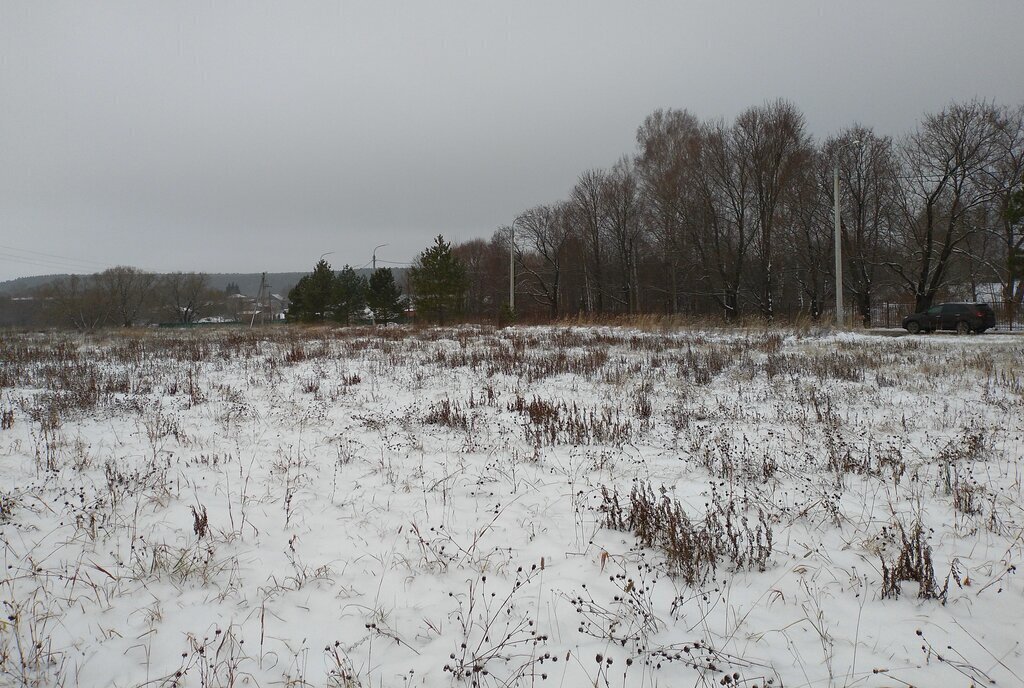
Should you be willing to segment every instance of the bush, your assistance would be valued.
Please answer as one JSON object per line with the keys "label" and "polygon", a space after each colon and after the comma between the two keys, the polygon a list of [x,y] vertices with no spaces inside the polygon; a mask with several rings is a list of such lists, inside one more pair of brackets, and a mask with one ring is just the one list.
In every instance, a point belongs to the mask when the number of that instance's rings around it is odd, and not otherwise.
{"label": "bush", "polygon": [[721,563],[728,562],[734,570],[746,569],[764,571],[771,554],[773,534],[764,512],[760,510],[757,526],[752,526],[746,516],[739,515],[733,498],[722,504],[716,491],[712,493],[712,505],[702,522],[692,523],[679,501],[669,498],[663,486],[658,497],[650,484],[637,482],[631,490],[628,507],[623,507],[617,490],[602,489],[603,502],[601,508],[605,515],[605,526],[613,529],[633,532],[643,547],[660,549],[665,555],[669,569],[674,575],[680,575],[689,586],[703,584]]}

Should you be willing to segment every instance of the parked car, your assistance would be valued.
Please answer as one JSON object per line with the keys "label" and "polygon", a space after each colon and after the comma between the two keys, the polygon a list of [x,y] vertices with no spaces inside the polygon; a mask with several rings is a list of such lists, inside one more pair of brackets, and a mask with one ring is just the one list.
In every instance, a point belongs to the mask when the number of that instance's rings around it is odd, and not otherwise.
{"label": "parked car", "polygon": [[988,304],[980,303],[944,303],[933,306],[924,312],[910,314],[903,319],[902,326],[909,332],[913,334],[938,330],[954,330],[961,335],[973,332],[981,333],[995,326],[995,313]]}

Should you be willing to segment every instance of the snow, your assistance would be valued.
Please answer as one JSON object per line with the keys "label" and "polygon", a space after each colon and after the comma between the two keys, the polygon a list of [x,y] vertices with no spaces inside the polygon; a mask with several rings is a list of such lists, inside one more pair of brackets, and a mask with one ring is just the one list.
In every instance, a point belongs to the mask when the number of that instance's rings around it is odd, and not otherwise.
{"label": "snow", "polygon": [[[662,686],[697,685],[853,686],[1019,684],[1024,665],[1017,621],[1024,615],[1024,588],[1016,571],[1024,547],[1021,497],[1024,359],[1020,338],[1004,335],[901,337],[754,330],[658,331],[605,327],[391,329],[387,328],[164,331],[88,335],[6,334],[0,346],[0,532],[4,564],[0,578],[0,685]],[[773,532],[771,552],[763,567],[722,558],[702,583],[687,584],[657,547],[641,548],[634,533],[609,528],[602,489],[617,490],[625,506],[634,485],[647,485],[680,504],[694,524],[728,504],[753,527],[761,513]],[[945,599],[920,599],[917,581],[898,582],[899,598],[883,597],[882,562],[893,568],[905,533],[920,521]],[[542,428],[546,412],[560,419]]]}

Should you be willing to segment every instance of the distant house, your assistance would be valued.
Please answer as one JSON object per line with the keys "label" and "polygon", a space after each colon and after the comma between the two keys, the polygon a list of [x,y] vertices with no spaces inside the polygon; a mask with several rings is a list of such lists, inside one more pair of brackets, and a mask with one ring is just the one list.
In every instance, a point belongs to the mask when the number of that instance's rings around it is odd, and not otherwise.
{"label": "distant house", "polygon": [[290,303],[287,298],[275,293],[270,293],[264,297],[264,302],[259,302],[258,298],[240,294],[231,295],[227,297],[228,307],[231,315],[235,320],[245,323],[265,323],[273,321],[283,321]]}
{"label": "distant house", "polygon": [[276,321],[281,321],[285,320],[285,315],[290,305],[290,301],[287,298],[275,293],[269,295],[271,311],[273,314],[273,319]]}
{"label": "distant house", "polygon": [[[996,282],[975,285],[973,291],[970,285],[964,284],[958,285],[950,288],[950,295],[955,299],[969,302],[974,301],[995,304],[1005,301],[1004,289],[1003,284]],[[1019,286],[1015,282],[1014,291]]]}
{"label": "distant house", "polygon": [[238,293],[228,295],[225,300],[225,315],[232,320],[237,321],[242,320],[244,314],[253,310],[253,300],[244,294]]}

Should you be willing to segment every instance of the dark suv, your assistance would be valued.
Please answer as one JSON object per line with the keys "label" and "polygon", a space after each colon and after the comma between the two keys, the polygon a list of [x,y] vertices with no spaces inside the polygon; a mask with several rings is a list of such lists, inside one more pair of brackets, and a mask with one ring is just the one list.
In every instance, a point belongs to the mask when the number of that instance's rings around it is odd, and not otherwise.
{"label": "dark suv", "polygon": [[960,334],[975,332],[981,333],[995,325],[995,315],[992,309],[988,304],[980,303],[946,303],[936,305],[921,313],[914,313],[903,318],[902,326],[912,334],[937,330],[954,330]]}

